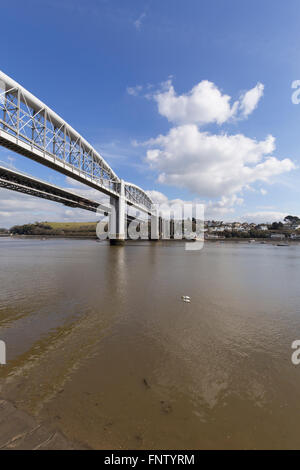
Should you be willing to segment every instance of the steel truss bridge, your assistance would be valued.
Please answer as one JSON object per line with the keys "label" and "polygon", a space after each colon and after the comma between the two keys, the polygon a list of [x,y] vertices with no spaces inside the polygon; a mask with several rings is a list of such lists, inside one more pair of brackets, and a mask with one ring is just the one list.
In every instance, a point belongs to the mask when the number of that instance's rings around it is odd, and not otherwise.
{"label": "steel truss bridge", "polygon": [[[123,240],[125,236],[126,205],[132,206],[136,209],[148,215],[152,216],[152,200],[144,190],[133,184],[123,181],[112,169],[104,159],[82,136],[46,105],[15,81],[0,71],[0,145],[64,174],[109,196],[111,205],[114,209],[113,233],[110,238]],[[64,204],[91,210],[94,202],[50,184],[41,181],[21,174],[2,168],[0,172],[0,186],[40,197],[44,197]],[[109,212],[104,206],[102,212]]]}
{"label": "steel truss bridge", "polygon": [[0,166],[0,187],[18,192],[61,203],[70,207],[84,209],[89,211],[102,213],[108,215],[110,211],[109,207],[97,202],[56,186],[50,183],[32,177],[20,172]]}

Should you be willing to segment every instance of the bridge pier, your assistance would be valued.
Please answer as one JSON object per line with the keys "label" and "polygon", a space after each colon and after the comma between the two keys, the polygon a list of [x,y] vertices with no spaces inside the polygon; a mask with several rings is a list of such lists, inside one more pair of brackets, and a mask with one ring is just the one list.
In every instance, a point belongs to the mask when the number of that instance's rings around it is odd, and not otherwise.
{"label": "bridge pier", "polygon": [[149,237],[151,241],[157,241],[161,238],[162,234],[162,218],[159,214],[157,207],[153,206],[152,211],[150,227],[150,237]]}
{"label": "bridge pier", "polygon": [[126,208],[125,191],[125,187],[124,180],[120,180],[120,194],[118,198],[110,197],[111,212],[109,218],[110,245],[124,245],[126,238]]}

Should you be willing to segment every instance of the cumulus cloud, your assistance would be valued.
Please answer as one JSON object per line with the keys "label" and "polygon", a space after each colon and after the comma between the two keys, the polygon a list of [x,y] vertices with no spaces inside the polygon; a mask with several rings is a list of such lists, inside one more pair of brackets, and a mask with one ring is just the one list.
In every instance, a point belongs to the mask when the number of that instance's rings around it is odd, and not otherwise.
{"label": "cumulus cloud", "polygon": [[260,82],[253,88],[244,93],[239,100],[237,100],[231,104],[231,98],[228,94],[223,94],[213,82],[207,80],[203,80],[197,84],[187,93],[179,95],[175,92],[171,79],[163,84],[163,88],[152,95],[158,106],[158,112],[165,117],[171,122],[177,124],[194,124],[203,125],[211,123],[216,123],[220,125],[234,117],[245,118],[253,112],[263,94],[264,86]]}
{"label": "cumulus cloud", "polygon": [[175,204],[191,204],[196,202],[198,201],[185,200],[178,198],[170,199],[164,194],[163,193],[156,190],[149,190],[145,192],[149,195],[149,196],[153,202],[155,204],[171,206]]}
{"label": "cumulus cloud", "polygon": [[160,192],[156,190],[147,190],[146,192],[153,202],[155,204],[159,204],[170,203],[170,202],[167,196],[161,192]]}
{"label": "cumulus cloud", "polygon": [[[217,201],[209,203],[210,210],[224,212],[233,211],[233,206],[237,204],[240,198],[236,196],[245,189],[252,189],[253,184],[257,182],[270,182],[273,177],[282,173],[290,171],[296,167],[289,158],[279,159],[273,155],[275,148],[275,138],[271,135],[260,141],[241,134],[230,135],[222,133],[214,134],[200,130],[202,126],[213,123],[221,125],[232,119],[246,118],[256,109],[264,91],[264,85],[258,82],[253,88],[244,92],[235,102],[228,94],[224,94],[212,81],[202,80],[189,91],[178,96],[170,79],[161,84],[160,90],[150,93],[150,97],[156,101],[160,115],[166,117],[173,126],[168,133],[149,140],[143,144],[148,147],[146,155],[146,160],[152,169],[157,171],[159,183],[187,189],[199,197],[216,198]],[[261,194],[266,194],[266,190],[262,189]]]}
{"label": "cumulus cloud", "polygon": [[[159,90],[153,91],[153,85],[144,86],[127,87],[127,93],[133,96],[141,94],[145,97],[154,100],[157,104],[159,114],[168,119],[172,126],[168,133],[149,140],[143,144],[148,147],[146,161],[152,169],[158,173],[158,182],[189,190],[198,198],[214,199],[205,202],[207,211],[211,214],[232,214],[236,205],[244,203],[240,195],[246,189],[253,189],[253,185],[258,182],[270,183],[275,176],[295,169],[295,165],[290,158],[280,159],[274,156],[275,146],[275,139],[271,134],[261,141],[238,133],[233,135],[222,133],[213,134],[202,130],[202,126],[213,123],[221,125],[229,121],[247,118],[257,107],[264,92],[264,85],[259,82],[252,88],[242,93],[237,100],[233,100],[230,95],[223,93],[212,81],[202,80],[186,93],[178,94],[175,90],[170,76],[167,81],[162,83]],[[162,204],[172,204],[185,201],[178,199],[170,200],[159,191],[152,191],[151,196],[153,200]],[[267,192],[264,188],[259,190],[264,196]],[[140,145],[135,142],[134,146]]]}
{"label": "cumulus cloud", "polygon": [[164,194],[156,190],[151,191],[147,191],[147,193],[152,199],[154,203],[162,205],[166,211],[176,204],[193,204],[200,203],[204,205],[204,216],[205,220],[219,219],[233,222],[234,221],[261,223],[271,223],[275,221],[283,221],[288,214],[287,212],[282,212],[274,210],[264,210],[252,212],[248,212],[238,216],[234,215],[236,205],[243,206],[244,200],[236,195],[228,196],[230,197],[223,196],[217,201],[210,200],[205,202],[198,199],[192,200],[170,199]]}
{"label": "cumulus cloud", "polygon": [[165,117],[171,122],[179,124],[196,123],[201,125],[214,122],[222,124],[235,114],[239,103],[230,104],[231,99],[229,95],[222,94],[215,84],[207,80],[203,80],[191,89],[187,94],[177,95],[172,84],[171,80],[168,80],[166,90],[154,94],[154,98],[158,105],[158,110],[161,115]]}
{"label": "cumulus cloud", "polygon": [[234,206],[243,204],[243,199],[233,195],[229,197],[223,196],[219,200],[215,201],[204,201],[199,199],[189,200],[184,200],[177,198],[173,199],[169,199],[166,195],[156,190],[147,191],[147,193],[151,198],[153,202],[162,206],[167,211],[175,205],[179,205],[188,204],[190,205],[201,204],[204,206],[204,219],[217,218],[222,218],[231,214],[235,211]]}
{"label": "cumulus cloud", "polygon": [[231,135],[222,134],[218,135],[200,131],[196,125],[191,124],[172,128],[167,135],[161,135],[145,144],[151,147],[147,152],[146,159],[152,168],[158,171],[158,182],[165,184],[172,185],[189,190],[201,197],[221,197],[235,194],[257,181],[263,181],[268,182],[272,176],[292,170],[295,166],[293,162],[287,158],[280,160],[271,154],[275,149],[275,138],[270,135],[265,140],[259,141],[247,137],[241,134]]}
{"label": "cumulus cloud", "polygon": [[227,219],[228,214],[231,214],[235,212],[234,205],[242,205],[244,201],[243,198],[233,195],[229,197],[223,196],[217,201],[210,201],[205,204],[205,219],[216,218],[223,218],[225,215]]}

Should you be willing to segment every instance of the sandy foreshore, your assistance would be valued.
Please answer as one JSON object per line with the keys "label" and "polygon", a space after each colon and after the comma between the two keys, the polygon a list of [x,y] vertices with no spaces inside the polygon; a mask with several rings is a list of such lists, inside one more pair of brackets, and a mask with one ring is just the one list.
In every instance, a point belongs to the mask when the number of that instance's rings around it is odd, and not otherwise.
{"label": "sandy foreshore", "polygon": [[44,425],[38,423],[34,418],[22,411],[17,409],[13,404],[5,400],[0,400],[0,450],[67,450],[84,449],[84,447],[70,442],[59,432],[48,428]]}

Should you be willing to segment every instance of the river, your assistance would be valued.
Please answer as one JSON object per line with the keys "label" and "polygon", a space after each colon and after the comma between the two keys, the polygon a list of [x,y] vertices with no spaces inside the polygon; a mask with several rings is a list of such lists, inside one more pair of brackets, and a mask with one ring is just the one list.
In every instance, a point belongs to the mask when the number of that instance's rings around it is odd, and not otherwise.
{"label": "river", "polygon": [[[300,246],[280,247],[271,244],[225,243],[206,243],[202,251],[185,251],[182,242],[131,242],[124,247],[114,247],[91,240],[49,240],[0,238],[0,339],[7,343],[7,364],[0,367],[0,396],[11,401],[41,422],[61,431],[69,439],[95,449],[129,449],[300,448],[298,425],[300,386],[300,367],[291,363],[291,343],[300,337]],[[184,303],[180,295],[190,295],[191,303]]]}

